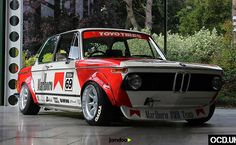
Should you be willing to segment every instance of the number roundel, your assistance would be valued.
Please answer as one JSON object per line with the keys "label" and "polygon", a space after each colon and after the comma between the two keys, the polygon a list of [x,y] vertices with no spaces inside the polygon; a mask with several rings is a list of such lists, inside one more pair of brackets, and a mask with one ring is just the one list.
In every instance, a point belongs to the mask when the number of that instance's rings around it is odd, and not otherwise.
{"label": "number roundel", "polygon": [[68,90],[72,90],[72,86],[73,82],[72,78],[67,78],[65,84],[65,89]]}
{"label": "number roundel", "polygon": [[72,91],[73,87],[73,77],[74,73],[72,72],[66,72],[65,86],[65,91]]}

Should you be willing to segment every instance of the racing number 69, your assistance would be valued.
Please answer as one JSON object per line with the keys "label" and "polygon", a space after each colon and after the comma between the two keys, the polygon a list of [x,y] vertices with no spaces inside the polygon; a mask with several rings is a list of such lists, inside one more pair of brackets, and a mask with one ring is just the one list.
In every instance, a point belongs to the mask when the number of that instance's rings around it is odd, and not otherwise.
{"label": "racing number 69", "polygon": [[67,90],[71,91],[72,90],[72,86],[73,82],[72,78],[66,78],[65,86],[65,90]]}

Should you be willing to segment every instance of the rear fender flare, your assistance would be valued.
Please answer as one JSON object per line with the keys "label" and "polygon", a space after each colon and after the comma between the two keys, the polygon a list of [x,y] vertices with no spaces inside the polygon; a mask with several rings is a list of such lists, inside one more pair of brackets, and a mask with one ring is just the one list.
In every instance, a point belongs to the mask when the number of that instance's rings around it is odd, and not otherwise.
{"label": "rear fender flare", "polygon": [[25,80],[25,81],[20,84],[20,90],[24,83],[25,84],[26,84],[32,96],[33,102],[36,104],[38,104],[38,102],[35,92],[34,84],[33,80],[31,76],[28,76]]}

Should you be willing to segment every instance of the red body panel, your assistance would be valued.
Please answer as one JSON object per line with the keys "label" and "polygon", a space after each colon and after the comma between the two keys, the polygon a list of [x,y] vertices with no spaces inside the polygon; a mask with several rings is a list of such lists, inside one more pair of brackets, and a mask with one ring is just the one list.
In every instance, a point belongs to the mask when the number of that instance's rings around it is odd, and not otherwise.
{"label": "red body panel", "polygon": [[76,65],[77,72],[81,87],[81,88],[89,81],[94,81],[100,85],[106,93],[108,97],[112,104],[112,105],[119,106],[123,105],[132,107],[131,106],[131,104],[127,94],[124,90],[121,89],[122,81],[123,81],[121,73],[112,73],[111,70],[112,67],[118,67],[121,61],[124,60],[128,60],[126,59],[87,59],[85,60],[77,61],[75,65]]}
{"label": "red body panel", "polygon": [[27,85],[32,96],[34,103],[36,103],[37,105],[38,102],[34,91],[31,85],[31,81],[33,81],[32,78],[32,74],[31,72],[32,66],[27,67],[23,68],[22,68],[19,73],[18,76],[17,88],[17,92],[20,93],[21,88],[24,82]]}
{"label": "red body panel", "polygon": [[[112,73],[111,70],[114,67],[119,67],[121,61],[128,60],[130,60],[126,58],[119,58],[115,59],[91,59],[79,60],[75,63],[75,67],[77,71],[79,82],[81,86],[79,87],[83,88],[86,83],[90,81],[93,81],[100,85],[106,93],[112,105],[119,106],[124,105],[130,107],[131,107],[131,103],[126,92],[122,89],[121,90],[122,81],[123,81],[121,73]],[[34,103],[38,103],[34,90],[31,85],[32,85],[33,78],[32,80],[32,74],[31,72],[32,66],[28,67],[26,67],[20,70],[18,77],[17,90],[20,94],[21,87],[24,83],[27,85],[32,95]]]}

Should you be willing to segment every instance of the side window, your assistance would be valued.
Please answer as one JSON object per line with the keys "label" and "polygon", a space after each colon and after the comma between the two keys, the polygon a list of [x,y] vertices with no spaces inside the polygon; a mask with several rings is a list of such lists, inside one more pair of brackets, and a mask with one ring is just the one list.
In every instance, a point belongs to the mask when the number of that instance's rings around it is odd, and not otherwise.
{"label": "side window", "polygon": [[56,46],[57,42],[57,38],[59,37],[56,36],[51,38],[46,42],[46,43],[42,49],[42,50],[39,56],[38,61],[40,63],[48,63],[53,61],[53,56],[54,50]]}
{"label": "side window", "polygon": [[60,38],[57,48],[56,54],[55,61],[64,61],[68,58],[72,42],[73,36],[74,38],[74,33],[68,33],[66,34],[62,34],[60,37]]}

